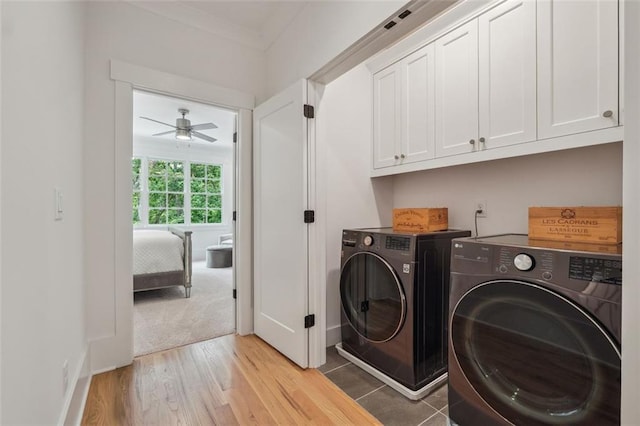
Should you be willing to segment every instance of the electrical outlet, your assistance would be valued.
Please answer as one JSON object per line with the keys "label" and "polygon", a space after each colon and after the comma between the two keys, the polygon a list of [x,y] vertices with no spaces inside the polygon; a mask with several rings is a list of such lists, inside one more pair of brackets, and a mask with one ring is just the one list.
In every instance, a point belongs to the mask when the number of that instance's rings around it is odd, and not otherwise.
{"label": "electrical outlet", "polygon": [[69,382],[67,381],[69,380],[68,375],[69,371],[68,370],[68,360],[65,360],[62,367],[63,390],[63,394],[66,394]]}
{"label": "electrical outlet", "polygon": [[487,205],[486,201],[482,200],[484,201],[476,201],[475,206],[476,211],[482,211],[479,213],[477,213],[477,217],[487,218]]}

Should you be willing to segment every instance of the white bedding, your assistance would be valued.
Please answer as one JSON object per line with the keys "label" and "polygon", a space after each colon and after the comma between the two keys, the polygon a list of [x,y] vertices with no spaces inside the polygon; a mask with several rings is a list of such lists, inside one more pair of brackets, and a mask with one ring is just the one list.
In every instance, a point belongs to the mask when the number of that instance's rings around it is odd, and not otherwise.
{"label": "white bedding", "polygon": [[184,249],[183,240],[176,235],[168,231],[160,230],[134,230],[133,235],[133,275],[171,271],[184,270],[184,265],[183,261]]}

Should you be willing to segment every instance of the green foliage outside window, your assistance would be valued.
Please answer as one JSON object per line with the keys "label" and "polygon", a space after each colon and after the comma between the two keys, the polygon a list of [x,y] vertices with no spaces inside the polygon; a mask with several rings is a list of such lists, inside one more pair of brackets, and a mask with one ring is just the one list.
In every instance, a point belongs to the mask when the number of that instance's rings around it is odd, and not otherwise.
{"label": "green foliage outside window", "polygon": [[141,222],[140,215],[140,193],[141,189],[140,185],[141,163],[141,159],[135,157],[132,161],[132,185],[133,189],[132,200],[132,214],[133,224],[138,224]]}
{"label": "green foliage outside window", "polygon": [[[162,224],[185,224],[185,217],[190,219],[191,224],[207,224],[222,223],[222,165],[217,165],[193,163],[185,173],[186,164],[180,161],[148,160],[146,203],[148,214],[147,223],[151,225]],[[144,223],[141,212],[141,205],[143,201],[143,186],[141,180],[143,176],[143,160],[139,158],[132,159],[133,219],[134,224]],[[186,205],[186,201],[190,201],[190,208]],[[186,198],[190,191],[190,199]]]}
{"label": "green foliage outside window", "polygon": [[198,164],[191,164],[191,180],[190,184],[191,194],[191,223],[222,223],[222,192],[221,187],[222,166],[218,165]]}
{"label": "green foliage outside window", "polygon": [[148,179],[149,185],[149,224],[184,224],[184,163],[176,161],[150,160],[148,164],[149,170],[149,175]]}

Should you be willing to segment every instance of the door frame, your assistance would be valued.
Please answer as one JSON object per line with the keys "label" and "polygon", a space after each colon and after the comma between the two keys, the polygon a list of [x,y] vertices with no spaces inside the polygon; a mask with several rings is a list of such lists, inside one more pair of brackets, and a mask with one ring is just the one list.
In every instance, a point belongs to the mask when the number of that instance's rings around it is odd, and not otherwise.
{"label": "door frame", "polygon": [[[109,360],[110,365],[118,366],[129,365],[133,359],[133,315],[132,284],[132,225],[130,217],[131,186],[129,174],[132,151],[133,113],[133,89],[139,89],[229,108],[238,111],[238,165],[236,185],[240,194],[252,194],[252,134],[252,110],[255,104],[254,96],[238,91],[111,59],[110,64],[110,77],[115,83],[115,152],[114,181],[115,185],[114,224],[115,233],[114,290],[115,309],[114,316],[114,334],[91,342],[91,354],[101,354],[101,360]],[[236,199],[238,213],[236,223],[234,271],[238,297],[236,301],[236,333],[243,335],[253,333],[252,292],[252,213],[251,198],[241,196]],[[248,267],[237,268],[237,264]]]}

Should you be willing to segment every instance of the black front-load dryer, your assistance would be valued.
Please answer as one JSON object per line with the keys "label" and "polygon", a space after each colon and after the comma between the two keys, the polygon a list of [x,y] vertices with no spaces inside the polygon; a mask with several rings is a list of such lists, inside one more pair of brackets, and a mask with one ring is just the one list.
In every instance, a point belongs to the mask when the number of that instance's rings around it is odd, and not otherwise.
{"label": "black front-load dryer", "polygon": [[423,396],[422,389],[446,373],[447,361],[446,330],[448,306],[449,269],[451,242],[453,238],[469,236],[471,231],[448,230],[421,234],[395,232],[390,228],[343,230],[340,286],[342,319],[341,326],[342,342],[338,346],[339,352],[411,399],[417,399]]}
{"label": "black front-load dryer", "polygon": [[460,426],[484,425],[618,425],[620,421],[620,345],[622,264],[619,246],[584,245],[577,250],[562,243],[531,242],[526,235],[509,234],[473,239],[456,239],[452,243],[449,331],[449,417]]}

